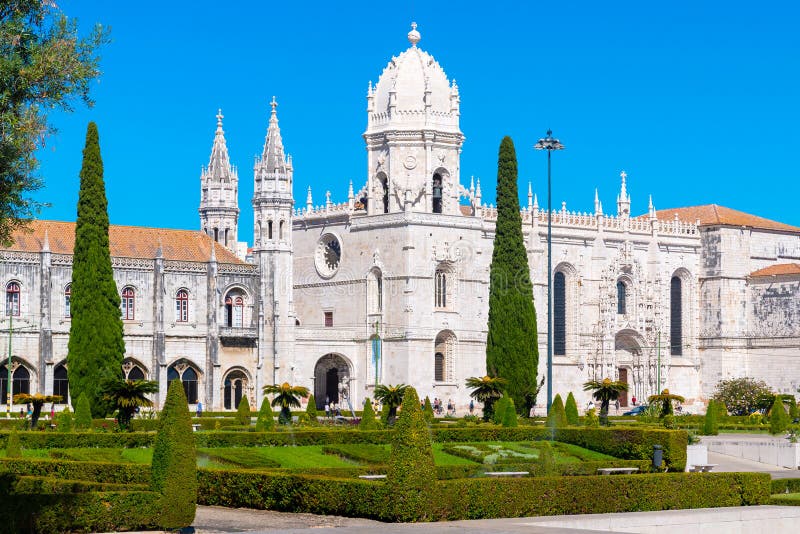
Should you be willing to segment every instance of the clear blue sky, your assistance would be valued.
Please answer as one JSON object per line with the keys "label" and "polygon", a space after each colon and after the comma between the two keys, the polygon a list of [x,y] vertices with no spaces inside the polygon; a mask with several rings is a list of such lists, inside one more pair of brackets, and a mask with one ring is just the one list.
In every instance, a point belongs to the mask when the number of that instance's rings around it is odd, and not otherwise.
{"label": "clear blue sky", "polygon": [[797,28],[800,12],[797,2],[546,2],[497,0],[492,2],[149,2],[85,2],[61,0],[59,6],[85,28],[98,21],[111,27],[113,41],[102,50],[102,79],[94,88],[95,108],[52,116],[59,132],[41,152],[45,188],[36,197],[52,204],[41,217],[74,221],[82,145],[88,120],[98,122],[112,224],[198,229],[199,168],[209,161],[217,108],[222,107],[228,147],[240,176],[240,238],[252,242],[252,165],[263,144],[271,96],[276,95],[285,149],[294,156],[296,202],[304,204],[307,185],[312,185],[316,205],[330,189],[335,202],[345,200],[349,179],[359,188],[366,180],[366,154],[361,136],[366,126],[366,83],[376,81],[389,59],[409,47],[406,37],[412,19],[419,23],[420,46],[434,56],[461,88],[461,127],[466,137],[462,155],[462,182],[468,184],[470,174],[481,178],[485,202],[495,202],[497,148],[504,134],[514,138],[519,161],[521,197],[531,180],[542,204],[545,198],[546,157],[530,148],[549,126],[568,148],[554,156],[554,207],[566,200],[568,209],[591,212],[597,186],[606,212],[614,212],[620,170],[628,172],[633,214],[646,212],[649,193],[658,208],[715,203],[800,226],[800,39]]}

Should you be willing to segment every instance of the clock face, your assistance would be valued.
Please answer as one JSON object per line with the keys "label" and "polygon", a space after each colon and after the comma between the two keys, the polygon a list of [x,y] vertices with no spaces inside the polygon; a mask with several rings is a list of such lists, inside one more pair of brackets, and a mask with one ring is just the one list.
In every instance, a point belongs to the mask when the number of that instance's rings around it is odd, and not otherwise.
{"label": "clock face", "polygon": [[335,235],[329,233],[323,235],[318,242],[315,253],[315,265],[318,272],[323,278],[330,278],[337,272],[341,261],[342,249],[340,241]]}

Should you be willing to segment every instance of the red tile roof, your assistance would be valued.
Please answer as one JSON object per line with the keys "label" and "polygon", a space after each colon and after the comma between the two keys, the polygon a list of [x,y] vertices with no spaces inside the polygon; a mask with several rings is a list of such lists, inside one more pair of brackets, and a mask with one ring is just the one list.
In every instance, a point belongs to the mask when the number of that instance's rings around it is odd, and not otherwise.
{"label": "red tile roof", "polygon": [[[218,262],[231,264],[244,263],[231,252],[202,232],[198,231],[111,225],[109,229],[110,247],[111,257],[145,258],[154,259],[160,244],[164,259],[169,260],[207,262],[210,258],[212,243],[215,247],[215,254]],[[61,254],[72,254],[74,249],[75,231],[75,222],[37,220],[32,222],[27,229],[19,229],[14,232],[14,244],[5,250],[35,252],[41,251],[46,229],[51,252]]]}
{"label": "red tile roof", "polygon": [[800,228],[753,215],[743,212],[714,204],[662,210],[656,212],[658,220],[674,220],[676,213],[681,221],[692,222],[699,220],[701,226],[723,225],[738,226],[744,226],[759,229],[800,232]]}
{"label": "red tile roof", "polygon": [[788,263],[784,264],[780,264],[772,265],[750,273],[750,277],[768,277],[784,275],[800,275],[800,264],[796,263]]}

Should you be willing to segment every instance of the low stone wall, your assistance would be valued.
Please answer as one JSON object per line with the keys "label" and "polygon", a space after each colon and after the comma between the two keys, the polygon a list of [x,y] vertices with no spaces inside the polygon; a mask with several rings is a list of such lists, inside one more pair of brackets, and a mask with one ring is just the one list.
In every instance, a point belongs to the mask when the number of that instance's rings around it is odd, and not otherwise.
{"label": "low stone wall", "polygon": [[757,439],[748,438],[736,439],[716,439],[712,437],[705,437],[702,442],[708,447],[708,451],[786,468],[797,469],[800,465],[800,443],[790,443],[785,439],[781,438]]}

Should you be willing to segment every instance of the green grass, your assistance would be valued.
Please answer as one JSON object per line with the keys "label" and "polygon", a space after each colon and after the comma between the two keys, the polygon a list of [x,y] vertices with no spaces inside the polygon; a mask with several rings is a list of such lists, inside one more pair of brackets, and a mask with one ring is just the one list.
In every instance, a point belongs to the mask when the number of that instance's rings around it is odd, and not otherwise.
{"label": "green grass", "polygon": [[771,496],[770,504],[777,505],[800,506],[800,493],[790,493],[788,494],[779,494]]}
{"label": "green grass", "polygon": [[443,451],[442,447],[447,444],[439,443],[432,443],[435,464],[441,466],[468,465],[477,465],[480,463],[467,459],[449,454]]}

